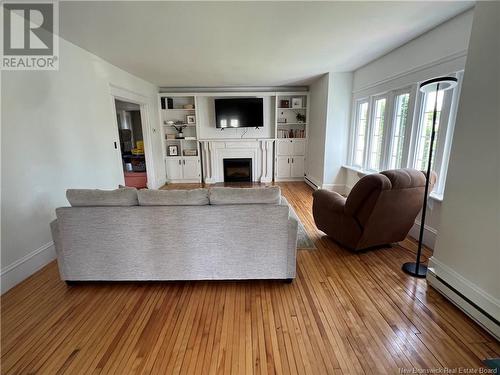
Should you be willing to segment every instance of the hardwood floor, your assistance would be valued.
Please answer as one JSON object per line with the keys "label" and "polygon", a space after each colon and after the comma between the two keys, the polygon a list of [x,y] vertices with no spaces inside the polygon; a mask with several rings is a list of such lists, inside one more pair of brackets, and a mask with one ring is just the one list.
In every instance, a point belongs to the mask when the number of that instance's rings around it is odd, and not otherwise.
{"label": "hardwood floor", "polygon": [[399,368],[479,367],[483,358],[500,356],[500,344],[426,284],[425,280],[410,278],[399,269],[403,263],[414,259],[415,243],[407,239],[399,246],[357,254],[342,249],[316,230],[311,213],[312,191],[305,183],[281,183],[282,191],[294,207],[317,247],[314,251],[298,250],[297,279],[291,284],[275,281],[127,283],[92,283],[69,287],[59,279],[55,261],[1,297],[1,374],[217,374],[399,374]]}

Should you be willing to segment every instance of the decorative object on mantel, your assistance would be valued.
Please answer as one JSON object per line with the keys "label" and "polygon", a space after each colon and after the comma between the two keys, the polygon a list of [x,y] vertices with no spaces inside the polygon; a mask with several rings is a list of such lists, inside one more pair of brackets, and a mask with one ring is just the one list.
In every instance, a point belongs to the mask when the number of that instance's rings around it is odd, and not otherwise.
{"label": "decorative object on mantel", "polygon": [[301,97],[295,97],[291,99],[292,101],[291,107],[292,109],[303,108],[303,101]]}
{"label": "decorative object on mantel", "polygon": [[306,121],[306,117],[305,114],[299,113],[296,114],[296,119],[298,123],[304,123]]}
{"label": "decorative object on mantel", "polygon": [[166,135],[166,139],[169,140],[175,140],[176,138],[176,134],[168,133]]}
{"label": "decorative object on mantel", "polygon": [[178,147],[178,145],[169,145],[167,148],[167,155],[170,156],[179,156]]}
{"label": "decorative object on mantel", "polygon": [[197,149],[185,149],[183,152],[184,156],[197,156],[198,154],[198,153]]}
{"label": "decorative object on mantel", "polygon": [[189,124],[195,124],[196,122],[196,116],[194,115],[187,115],[186,118],[186,123]]}
{"label": "decorative object on mantel", "polygon": [[189,110],[194,109],[194,105],[192,104],[185,104],[184,106],[183,104],[183,109],[187,109]]}
{"label": "decorative object on mantel", "polygon": [[419,89],[421,93],[428,94],[434,93],[435,97],[432,121],[432,127],[430,143],[428,148],[429,152],[423,203],[419,237],[416,262],[408,262],[403,264],[402,269],[404,272],[410,275],[421,278],[426,278],[427,266],[420,263],[420,258],[423,244],[423,240],[427,205],[427,199],[429,192],[429,188],[431,172],[433,148],[435,138],[437,117],[438,95],[439,91],[445,91],[454,88],[457,84],[457,78],[453,77],[440,77],[428,80],[421,83]]}
{"label": "decorative object on mantel", "polygon": [[170,125],[178,132],[176,138],[179,139],[184,139],[183,129],[187,127],[188,126],[181,121],[176,121],[174,125]]}
{"label": "decorative object on mantel", "polygon": [[280,107],[283,108],[289,108],[290,103],[289,100],[281,100],[280,103]]}

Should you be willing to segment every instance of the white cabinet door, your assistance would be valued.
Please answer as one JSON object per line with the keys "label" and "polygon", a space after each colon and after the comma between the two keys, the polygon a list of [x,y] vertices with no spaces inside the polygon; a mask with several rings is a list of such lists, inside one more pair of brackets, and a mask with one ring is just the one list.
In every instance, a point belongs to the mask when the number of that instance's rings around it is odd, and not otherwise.
{"label": "white cabinet door", "polygon": [[291,159],[291,177],[304,177],[304,157],[302,156],[292,156]]}
{"label": "white cabinet door", "polygon": [[196,157],[191,158],[189,157],[185,157],[182,162],[183,163],[182,167],[183,171],[183,179],[191,180],[198,179],[199,179],[200,175],[200,166],[199,159]]}
{"label": "white cabinet door", "polygon": [[167,157],[166,160],[166,167],[167,179],[170,180],[178,180],[182,179],[182,162],[181,158],[175,157]]}
{"label": "white cabinet door", "polygon": [[290,177],[290,164],[291,160],[289,156],[277,156],[277,160],[276,167],[277,168],[276,175],[277,178],[286,178]]}
{"label": "white cabinet door", "polygon": [[294,139],[292,143],[292,150],[291,155],[305,155],[306,148],[306,144],[305,140],[301,139]]}
{"label": "white cabinet door", "polygon": [[290,155],[292,150],[292,141],[290,140],[278,140],[277,145],[277,155]]}

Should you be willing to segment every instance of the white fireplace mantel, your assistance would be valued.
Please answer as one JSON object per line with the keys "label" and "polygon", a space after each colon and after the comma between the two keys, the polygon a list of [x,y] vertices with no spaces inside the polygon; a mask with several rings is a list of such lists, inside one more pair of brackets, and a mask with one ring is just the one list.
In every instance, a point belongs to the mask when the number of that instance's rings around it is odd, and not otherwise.
{"label": "white fireplace mantel", "polygon": [[273,173],[273,139],[252,139],[230,140],[200,140],[203,164],[203,179],[205,183],[211,183],[224,182],[223,163],[224,159],[240,158],[248,158],[252,159],[252,178],[254,182],[271,182]]}

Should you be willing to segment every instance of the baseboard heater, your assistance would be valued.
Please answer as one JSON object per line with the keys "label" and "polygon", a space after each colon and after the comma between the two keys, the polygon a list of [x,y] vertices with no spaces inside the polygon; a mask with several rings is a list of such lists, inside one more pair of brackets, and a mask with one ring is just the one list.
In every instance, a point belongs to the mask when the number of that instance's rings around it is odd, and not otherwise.
{"label": "baseboard heater", "polygon": [[430,285],[472,319],[475,321],[499,341],[500,339],[500,321],[472,301],[463,294],[440,277],[436,275],[433,268],[428,268],[427,280]]}
{"label": "baseboard heater", "polygon": [[306,183],[314,189],[316,190],[319,189],[319,186],[318,186],[310,180],[305,175],[304,179]]}

